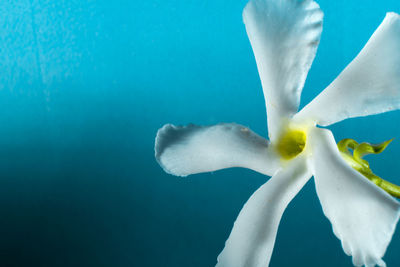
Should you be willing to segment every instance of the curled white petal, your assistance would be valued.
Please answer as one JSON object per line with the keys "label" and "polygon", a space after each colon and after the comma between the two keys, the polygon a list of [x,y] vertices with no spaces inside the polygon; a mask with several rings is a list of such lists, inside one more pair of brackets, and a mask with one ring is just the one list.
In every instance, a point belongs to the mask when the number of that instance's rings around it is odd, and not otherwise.
{"label": "curled white petal", "polygon": [[341,240],[343,248],[346,254],[353,256],[353,264],[357,266],[365,265],[368,266],[385,266],[382,258],[394,232],[399,216],[400,206],[398,202],[388,194],[371,182],[365,177],[349,166],[342,158],[337,148],[332,134],[329,130],[323,129],[315,129],[310,139],[312,143],[313,153],[313,168],[317,193],[321,203],[324,213],[332,224],[335,235]]}
{"label": "curled white petal", "polygon": [[279,165],[279,159],[267,140],[256,134],[246,127],[233,123],[222,123],[214,126],[197,126],[192,124],[187,126],[176,126],[169,124],[165,125],[158,131],[155,144],[155,155],[157,160],[166,172],[179,176],[185,176],[197,173],[208,172],[231,167],[242,167],[251,169],[270,176],[276,171]]}
{"label": "curled white petal", "polygon": [[295,117],[316,121],[318,125],[326,126],[345,119],[353,117],[364,116],[390,111],[400,108],[400,15],[393,13],[388,13],[383,21],[359,54],[330,85],[302,110]]}
{"label": "curled white petal", "polygon": [[243,17],[247,33],[253,49],[264,93],[266,103],[269,135],[270,139],[274,141],[283,118],[289,118],[298,110],[301,92],[308,72],[316,53],[322,29],[323,14],[317,3],[311,0],[300,1],[296,0],[250,0],[243,12]]}
{"label": "curled white petal", "polygon": [[268,266],[272,254],[279,223],[283,213],[288,204],[310,178],[311,174],[307,166],[305,159],[299,157],[294,160],[285,168],[279,171],[266,183],[259,188],[250,198],[244,206],[239,215],[236,221],[229,237],[225,244],[225,247],[218,257],[217,267],[264,267]]}

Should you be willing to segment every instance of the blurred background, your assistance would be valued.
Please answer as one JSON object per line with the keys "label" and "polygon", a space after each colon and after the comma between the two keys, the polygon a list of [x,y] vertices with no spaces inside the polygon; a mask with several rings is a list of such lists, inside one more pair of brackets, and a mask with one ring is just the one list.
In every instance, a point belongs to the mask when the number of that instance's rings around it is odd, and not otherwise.
{"label": "blurred background", "polygon": [[[2,0],[0,7],[0,266],[214,266],[240,210],[252,193],[269,178],[246,169],[231,169],[181,178],[167,175],[154,160],[154,139],[158,128],[167,123],[182,124],[193,123],[205,125],[221,122],[235,122],[248,126],[260,135],[267,136],[265,105],[254,58],[240,14],[247,1],[207,0],[94,1]],[[357,54],[383,19],[387,11],[400,12],[399,0],[335,0],[318,0],[325,17],[321,43],[302,95],[302,107],[330,83]],[[314,189],[314,180],[310,181],[289,206],[282,219],[270,266],[351,266],[351,258],[345,255],[322,210]],[[374,173],[399,185],[400,115],[398,111],[370,117],[347,120],[331,127],[337,140],[348,137],[374,143],[396,138],[382,155],[368,157]],[[389,266],[399,266],[400,234],[397,230],[384,258]]]}

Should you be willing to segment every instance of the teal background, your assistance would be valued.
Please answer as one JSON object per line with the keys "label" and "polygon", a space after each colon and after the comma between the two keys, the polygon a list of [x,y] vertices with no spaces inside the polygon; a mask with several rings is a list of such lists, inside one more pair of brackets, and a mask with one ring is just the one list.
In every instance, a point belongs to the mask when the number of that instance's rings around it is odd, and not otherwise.
{"label": "teal background", "polygon": [[[247,126],[263,136],[267,136],[265,107],[255,62],[242,20],[241,13],[246,1],[201,0],[99,1],[2,0],[0,7],[0,266],[214,266],[235,219],[246,200],[268,178],[247,169],[230,169],[183,178],[174,177],[163,172],[154,159],[154,139],[157,131],[164,123],[185,124],[214,124],[220,122],[236,122]],[[400,12],[399,0],[368,0],[338,1],[319,0],[320,5],[325,14],[324,29],[320,46],[302,95],[301,107],[307,103],[332,81],[357,54],[383,19],[387,11]],[[345,255],[322,211],[314,189],[314,181],[310,181],[290,205],[283,216],[270,266],[351,266],[351,259]],[[400,111],[376,116],[347,120],[331,127],[337,140],[348,137],[361,141],[379,142],[395,137],[394,141],[382,155],[369,157],[374,172],[388,180],[399,184]],[[400,236],[397,230],[384,258],[389,266],[399,266]]]}

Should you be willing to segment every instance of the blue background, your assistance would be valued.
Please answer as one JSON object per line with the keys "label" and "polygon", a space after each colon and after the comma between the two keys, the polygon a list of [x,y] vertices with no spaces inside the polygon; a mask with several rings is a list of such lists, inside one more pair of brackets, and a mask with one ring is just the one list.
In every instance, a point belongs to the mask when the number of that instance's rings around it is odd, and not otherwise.
{"label": "blue background", "polygon": [[[166,1],[157,0],[143,1],[86,1],[2,0],[0,7],[0,266],[214,266],[235,219],[246,200],[268,178],[246,169],[231,169],[181,178],[167,175],[154,160],[154,139],[157,131],[164,123],[185,124],[214,124],[220,122],[236,122],[247,126],[263,136],[267,136],[265,107],[255,62],[240,14],[247,1],[208,0]],[[325,13],[324,29],[320,46],[303,92],[301,106],[307,103],[332,81],[357,54],[383,19],[387,11],[400,12],[399,0],[335,0],[319,0],[319,4]],[[314,181],[310,181],[289,206],[282,219],[270,266],[351,266],[351,259],[344,254],[339,241],[333,234],[330,224],[323,214],[314,189]],[[347,120],[331,127],[337,140],[348,137],[361,141],[378,142],[397,137],[382,155],[369,157],[374,172],[392,182],[399,183],[400,111],[381,115]],[[384,258],[389,266],[399,266],[400,235],[397,230]]]}

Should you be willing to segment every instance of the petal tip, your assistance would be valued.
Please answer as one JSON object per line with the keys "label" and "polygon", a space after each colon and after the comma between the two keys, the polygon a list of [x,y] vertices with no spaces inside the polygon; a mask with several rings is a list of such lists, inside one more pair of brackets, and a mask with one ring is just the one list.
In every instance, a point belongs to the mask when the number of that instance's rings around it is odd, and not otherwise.
{"label": "petal tip", "polygon": [[400,15],[398,13],[394,12],[387,12],[386,15],[387,18],[396,19],[400,19]]}
{"label": "petal tip", "polygon": [[183,128],[180,126],[176,126],[172,124],[165,124],[163,127],[158,130],[156,135],[155,142],[155,148],[154,146],[156,160],[165,172],[169,174],[182,177],[186,177],[188,175],[186,174],[175,171],[173,167],[171,166],[166,166],[169,164],[166,164],[162,158],[163,155],[167,147],[173,144],[176,139],[174,134],[179,128]]}
{"label": "petal tip", "polygon": [[161,155],[165,149],[166,145],[165,139],[164,138],[168,133],[168,132],[170,129],[175,127],[174,125],[170,124],[165,124],[164,126],[159,129],[158,129],[155,140],[155,146],[154,148],[155,152],[155,156],[157,160],[158,161]]}

